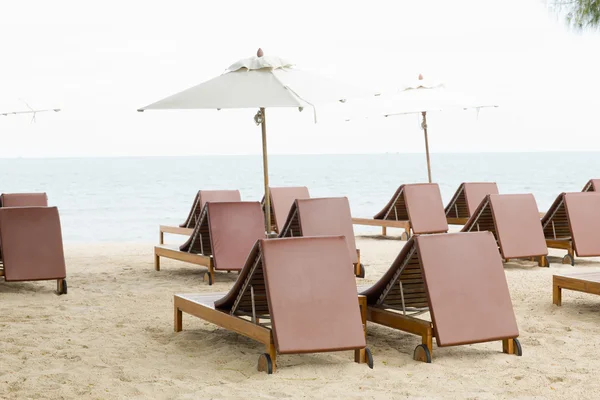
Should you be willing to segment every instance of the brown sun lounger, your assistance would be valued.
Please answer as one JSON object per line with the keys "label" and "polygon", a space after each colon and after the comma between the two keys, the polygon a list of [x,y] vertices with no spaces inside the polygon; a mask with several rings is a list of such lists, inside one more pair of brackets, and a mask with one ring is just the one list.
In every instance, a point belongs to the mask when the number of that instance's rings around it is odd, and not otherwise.
{"label": "brown sun lounger", "polygon": [[0,207],[48,207],[47,195],[46,193],[3,193],[0,197]]}
{"label": "brown sun lounger", "polygon": [[[502,340],[504,353],[521,355],[522,351],[517,338],[519,334],[506,279],[503,267],[494,236],[489,232],[474,232],[416,236],[409,240],[384,276],[371,287],[361,293],[367,297],[367,320],[376,323],[421,336],[423,342],[416,347],[413,356],[415,360],[431,362],[434,335],[438,347],[450,346]],[[416,317],[427,312],[431,313],[431,320]]]}
{"label": "brown sun lounger", "polygon": [[491,194],[499,194],[496,183],[492,182],[465,182],[460,185],[445,209],[445,213],[448,224],[460,225],[464,225],[473,214],[485,196]]}
{"label": "brown sun lounger", "polygon": [[344,236],[346,240],[351,262],[354,267],[355,276],[364,278],[365,274],[365,270],[364,266],[360,261],[360,250],[356,248],[356,245],[350,209],[348,199],[344,197],[338,198],[298,199],[293,203],[287,219],[278,237],[283,237],[322,236],[339,235]]}
{"label": "brown sun lounger", "polygon": [[582,192],[599,191],[600,193],[600,179],[592,179],[587,182],[582,191]]}
{"label": "brown sun lounger", "polygon": [[461,231],[465,232],[486,231],[492,232],[497,242],[502,257],[506,260],[524,258],[537,258],[539,266],[549,267],[547,257],[548,251],[540,222],[539,213],[535,199],[532,194],[487,194],[483,199],[481,203]]}
{"label": "brown sun lounger", "polygon": [[[405,224],[405,234],[401,235],[407,240],[412,234],[444,233],[448,231],[448,225],[444,213],[444,209],[441,195],[438,184],[433,183],[425,184],[405,184],[400,186],[386,206],[378,213],[374,216],[373,220],[380,222],[384,226],[388,223],[401,223]],[[383,233],[385,236],[386,232],[384,229]]]}
{"label": "brown sun lounger", "polygon": [[240,271],[251,248],[258,239],[265,238],[264,217],[259,202],[239,202],[210,202],[206,203],[201,214],[199,221],[187,241],[182,246],[157,245],[154,250],[155,262],[155,270],[160,271],[160,256],[203,266],[209,268],[203,279],[211,285],[214,283],[215,271]]}
{"label": "brown sun lounger", "polygon": [[240,191],[236,190],[199,190],[196,195],[188,216],[184,222],[178,226],[160,225],[159,228],[159,243],[164,245],[164,233],[183,235],[187,236],[191,235],[196,224],[200,217],[203,208],[206,202],[232,202],[241,201]]}
{"label": "brown sun lounger", "polygon": [[357,296],[354,278],[347,267],[349,261],[344,237],[334,236],[313,238],[261,239],[252,248],[236,282],[227,294],[199,295],[188,295],[182,294],[174,296],[175,332],[182,331],[182,313],[187,313],[265,344],[265,352],[258,359],[258,370],[271,373],[276,371],[276,355],[354,350],[356,363],[367,363],[372,369],[373,363],[371,353],[366,347],[364,326],[366,305],[364,297]]}
{"label": "brown sun lounger", "polygon": [[600,295],[600,272],[586,272],[582,273],[578,273],[561,275],[553,275],[553,304],[560,306],[562,305],[562,289],[566,289],[591,294]]}
{"label": "brown sun lounger", "polygon": [[[283,227],[293,203],[297,199],[309,199],[310,195],[307,187],[301,186],[303,187],[270,187],[269,189],[271,210],[271,231],[274,232],[279,233]],[[264,196],[262,197],[261,204],[264,210],[265,205]]]}
{"label": "brown sun lounger", "polygon": [[575,254],[580,257],[587,257],[600,256],[600,240],[598,240],[598,232],[600,232],[600,192],[576,192],[574,193],[561,193],[557,198],[541,220],[547,247],[567,250],[567,254],[563,258],[562,263],[574,265]]}
{"label": "brown sun lounger", "polygon": [[0,267],[0,275],[8,282],[51,280],[57,280],[57,294],[67,294],[66,270],[59,213],[57,207],[1,207],[0,212]]}

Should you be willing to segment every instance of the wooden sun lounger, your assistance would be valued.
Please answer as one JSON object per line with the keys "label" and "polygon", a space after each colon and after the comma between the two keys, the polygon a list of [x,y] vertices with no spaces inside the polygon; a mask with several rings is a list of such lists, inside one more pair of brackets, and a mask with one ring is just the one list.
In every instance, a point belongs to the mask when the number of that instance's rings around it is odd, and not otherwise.
{"label": "wooden sun lounger", "polygon": [[[296,199],[309,199],[310,195],[307,187],[301,186],[303,187],[269,187],[271,214],[271,232],[279,233],[285,223],[292,205]],[[263,196],[261,203],[263,210],[265,205]]]}
{"label": "wooden sun lounger", "polygon": [[286,221],[279,235],[280,238],[287,237],[318,236],[340,235],[345,236],[351,262],[354,267],[354,272],[357,277],[365,278],[365,267],[360,261],[360,250],[356,248],[356,244],[353,227],[349,203],[346,197],[338,198],[298,199],[293,203]]}
{"label": "wooden sun lounger", "polygon": [[575,193],[561,193],[557,198],[541,220],[546,240],[547,247],[567,250],[567,254],[563,258],[562,263],[574,265],[575,254],[579,257],[585,257],[600,256],[600,241],[596,240],[600,228],[600,192],[577,192]]}
{"label": "wooden sun lounger", "polygon": [[599,191],[600,191],[600,179],[590,179],[586,184],[582,190],[582,192]]}
{"label": "wooden sun lounger", "polygon": [[406,230],[402,235],[402,240],[408,240],[412,234],[436,233],[444,233],[448,231],[448,226],[444,213],[444,208],[438,184],[404,184],[399,187],[384,208],[371,219],[354,218],[352,223],[363,225],[382,226],[382,234],[387,235],[386,227],[398,227]]}
{"label": "wooden sun lounger", "polygon": [[57,280],[57,294],[67,294],[66,268],[63,247],[59,213],[57,207],[1,207],[0,212],[0,276],[4,276],[6,282]]}
{"label": "wooden sun lounger", "polygon": [[576,291],[593,294],[600,295],[600,272],[586,272],[584,273],[579,273],[564,275],[553,275],[553,304],[560,306],[562,305],[562,289],[566,289]]}
{"label": "wooden sun lounger", "polygon": [[271,374],[276,371],[277,354],[291,354],[354,350],[355,362],[366,363],[373,369],[373,358],[366,345],[365,317],[366,305],[364,297],[359,296],[357,305],[356,288],[354,278],[347,267],[349,261],[344,237],[326,237],[259,240],[250,252],[238,279],[230,291],[224,295],[174,295],[174,327],[176,332],[182,331],[182,314],[187,313],[265,344],[265,352],[258,359],[258,370]]}
{"label": "wooden sun lounger", "polygon": [[[490,232],[474,232],[416,236],[408,241],[392,265],[379,281],[360,294],[367,296],[367,320],[420,336],[423,342],[415,348],[413,359],[431,363],[434,336],[439,347],[459,345],[502,340],[504,353],[522,355],[521,345],[517,339],[519,334],[503,267],[494,237]],[[427,312],[431,313],[431,321],[416,317]]]}
{"label": "wooden sun lounger", "polygon": [[159,226],[159,244],[164,244],[164,233],[188,236],[191,235],[200,217],[203,208],[206,202],[230,202],[241,201],[240,191],[236,190],[199,190],[196,195],[188,216],[184,222],[178,226],[162,225]]}
{"label": "wooden sun lounger", "polygon": [[155,270],[160,271],[160,256],[207,267],[208,269],[203,278],[210,286],[214,282],[216,270],[229,271],[240,271],[249,251],[257,240],[265,237],[264,216],[259,202],[237,202],[207,202],[195,227],[192,234],[184,244],[178,247],[163,245],[157,245],[154,250],[155,264]]}
{"label": "wooden sun lounger", "polygon": [[445,208],[445,213],[448,224],[457,225],[464,225],[473,214],[485,196],[489,194],[499,194],[496,182],[465,182],[460,184],[457,190]]}
{"label": "wooden sun lounger", "polygon": [[549,267],[547,257],[548,251],[539,217],[539,213],[535,199],[532,194],[508,194],[504,195],[494,194],[485,195],[480,204],[461,231],[465,232],[488,231],[492,233],[497,241],[500,253],[505,260],[525,258],[532,259],[537,259],[539,267]]}

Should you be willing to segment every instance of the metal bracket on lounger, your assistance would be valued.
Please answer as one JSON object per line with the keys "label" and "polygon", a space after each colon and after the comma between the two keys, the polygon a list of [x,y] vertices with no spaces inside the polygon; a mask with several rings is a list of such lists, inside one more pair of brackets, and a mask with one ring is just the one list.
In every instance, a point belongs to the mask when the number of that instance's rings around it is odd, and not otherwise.
{"label": "metal bracket on lounger", "polygon": [[[561,200],[548,219],[545,224],[544,223],[542,227],[544,230],[547,226],[549,222],[555,223],[553,221],[553,219],[555,215],[563,204],[564,202],[564,196],[562,196]],[[554,233],[554,237],[556,240],[556,236]]]}
{"label": "metal bracket on lounger", "polygon": [[396,205],[398,201],[398,200],[403,194],[404,188],[403,188],[398,195],[394,198],[393,207],[394,208],[390,207],[382,219],[387,220],[389,215],[393,208],[394,212],[395,220],[398,221],[397,209]]}
{"label": "metal bracket on lounger", "polygon": [[[257,268],[262,256],[258,256],[255,261],[251,269],[246,278],[230,312],[231,315],[234,315],[241,301],[244,294],[249,286],[251,286],[250,283]],[[253,310],[254,312],[254,302],[252,288],[251,293]]]}
{"label": "metal bracket on lounger", "polygon": [[405,258],[402,264],[394,274],[392,278],[377,301],[377,305],[382,305],[385,299],[404,270],[408,264],[416,250],[416,246],[414,244]]}
{"label": "metal bracket on lounger", "polygon": [[[482,207],[477,215],[475,220],[478,221],[479,221],[479,219],[483,213],[489,205],[489,200],[486,200],[486,202],[483,207]],[[480,230],[479,222],[476,223],[477,229],[477,231],[481,231]],[[472,224],[470,228],[469,229],[469,233],[471,230]]]}
{"label": "metal bracket on lounger", "polygon": [[429,311],[429,307],[420,308],[414,307],[406,307],[404,298],[402,282],[398,281],[401,295],[402,309],[404,315],[407,315],[407,310],[413,312],[410,316],[416,316],[425,313]]}
{"label": "metal bracket on lounger", "polygon": [[252,285],[250,286],[251,298],[252,317],[252,322],[256,324],[256,312],[255,303],[254,290]]}

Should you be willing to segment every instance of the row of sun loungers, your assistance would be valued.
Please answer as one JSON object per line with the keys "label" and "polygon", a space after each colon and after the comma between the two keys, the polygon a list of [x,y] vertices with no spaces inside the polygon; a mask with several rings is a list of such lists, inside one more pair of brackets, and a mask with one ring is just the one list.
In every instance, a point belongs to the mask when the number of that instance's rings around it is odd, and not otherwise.
{"label": "row of sun loungers", "polygon": [[[24,193],[20,194],[0,194],[0,274],[6,282],[15,282],[53,280],[57,280],[57,294],[67,294],[66,268],[63,247],[59,213],[57,207],[48,207],[47,197],[46,193]],[[31,247],[32,243],[36,246],[34,252]]]}

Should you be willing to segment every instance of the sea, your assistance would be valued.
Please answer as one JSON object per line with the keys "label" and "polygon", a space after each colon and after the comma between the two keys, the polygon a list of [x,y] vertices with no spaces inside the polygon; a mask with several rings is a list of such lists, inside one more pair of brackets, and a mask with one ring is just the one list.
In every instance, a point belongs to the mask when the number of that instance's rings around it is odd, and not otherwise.
{"label": "sea", "polygon": [[[197,191],[201,189],[239,189],[244,201],[260,201],[264,193],[262,156],[258,155],[232,156],[83,158],[30,158],[0,159],[0,193],[47,192],[49,204],[59,208],[64,241],[68,243],[117,242],[157,242],[159,224],[179,224],[185,220]],[[401,184],[427,182],[427,172],[424,154],[384,154],[328,155],[272,155],[268,157],[270,186],[307,186],[312,197],[348,197],[354,217],[371,217],[382,208]],[[589,179],[600,178],[600,152],[560,152],[522,153],[435,153],[431,155],[433,181],[439,184],[444,203],[448,202],[461,182],[496,182],[501,193],[534,193],[540,211],[545,211],[560,192],[580,191]],[[379,232],[379,228],[355,226],[356,234]]]}

